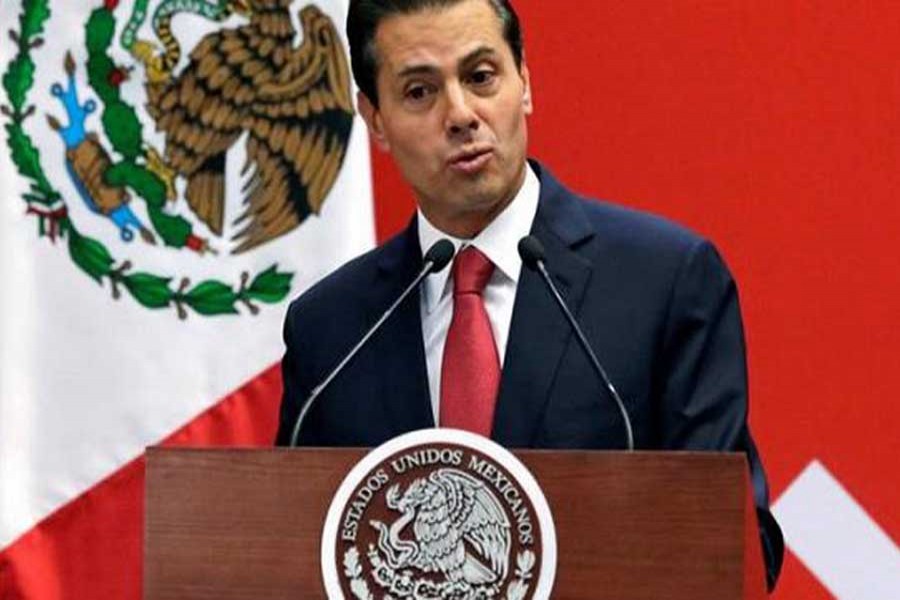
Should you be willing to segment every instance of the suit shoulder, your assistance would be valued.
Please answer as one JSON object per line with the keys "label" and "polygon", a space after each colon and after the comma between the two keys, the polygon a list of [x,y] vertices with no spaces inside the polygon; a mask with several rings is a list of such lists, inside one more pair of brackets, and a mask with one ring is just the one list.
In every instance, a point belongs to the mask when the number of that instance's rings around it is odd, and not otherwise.
{"label": "suit shoulder", "polygon": [[366,290],[374,280],[382,260],[386,254],[397,252],[397,247],[403,242],[401,233],[385,243],[350,260],[318,281],[291,302],[288,313],[301,312],[314,318],[318,311],[333,311],[337,306],[346,307],[352,304],[352,299],[360,296],[360,290]]}
{"label": "suit shoulder", "polygon": [[577,239],[589,233],[603,245],[611,245],[614,250],[627,253],[631,251],[639,253],[643,251],[684,253],[703,245],[710,245],[706,239],[684,226],[661,216],[605,200],[589,198],[575,192],[556,179],[549,169],[537,161],[531,161],[531,165],[541,182],[542,205],[539,209],[539,214],[552,230],[559,232],[564,238]]}
{"label": "suit shoulder", "polygon": [[630,244],[639,244],[656,250],[669,249],[673,251],[689,251],[701,245],[711,244],[705,237],[685,226],[662,216],[607,201],[579,197],[579,201],[595,232],[599,234],[607,240]]}
{"label": "suit shoulder", "polygon": [[690,266],[696,268],[700,265],[722,275],[727,279],[731,278],[730,270],[716,246],[707,238],[683,225],[661,216],[610,202],[579,197],[578,201],[594,233],[595,250],[598,256],[604,254],[617,257],[622,265],[647,272],[654,272],[659,276],[666,272],[676,276]]}

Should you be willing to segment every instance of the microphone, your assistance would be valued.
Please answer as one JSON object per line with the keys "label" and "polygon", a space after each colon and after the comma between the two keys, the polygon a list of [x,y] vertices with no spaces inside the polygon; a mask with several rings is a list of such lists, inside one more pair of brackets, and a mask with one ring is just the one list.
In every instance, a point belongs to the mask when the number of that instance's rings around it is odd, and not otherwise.
{"label": "microphone", "polygon": [[627,447],[630,452],[634,450],[633,434],[631,421],[623,402],[593,350],[584,334],[546,270],[544,262],[544,249],[540,241],[534,235],[528,235],[520,240],[518,246],[518,252],[524,264],[529,268],[538,272],[550,290],[552,294],[574,331],[581,345],[595,370],[599,375],[616,404],[623,420],[626,432]]}
{"label": "microphone", "polygon": [[455,253],[455,249],[452,243],[446,239],[442,239],[431,246],[425,254],[422,268],[410,285],[406,287],[397,299],[367,331],[359,341],[319,385],[314,388],[304,405],[295,423],[290,440],[289,447],[295,447],[304,421],[309,411],[321,394],[342,371],[403,302],[418,286],[424,278],[433,273],[441,271],[452,259]]}

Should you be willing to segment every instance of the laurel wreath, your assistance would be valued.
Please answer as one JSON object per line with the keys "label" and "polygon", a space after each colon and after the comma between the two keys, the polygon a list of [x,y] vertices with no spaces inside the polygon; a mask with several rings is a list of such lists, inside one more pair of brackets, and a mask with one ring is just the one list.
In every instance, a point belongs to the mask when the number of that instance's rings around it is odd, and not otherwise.
{"label": "laurel wreath", "polygon": [[351,591],[357,600],[375,600],[369,589],[367,582],[362,578],[363,570],[360,561],[360,555],[356,547],[351,547],[345,552],[344,559],[344,574],[350,581],[350,585]]}
{"label": "laurel wreath", "polygon": [[[515,578],[507,587],[504,600],[523,600],[530,587],[530,582],[533,578],[533,570],[536,563],[536,554],[530,550],[523,550],[517,554],[517,563],[515,571]],[[360,563],[360,552],[355,546],[351,546],[344,554],[343,562],[344,568],[344,574],[350,582],[350,588],[356,600],[375,600],[363,575],[363,569]],[[379,574],[375,577],[381,583],[390,588],[397,575],[391,568],[384,564],[374,545],[370,544],[368,554],[374,570]],[[392,595],[386,595],[384,600],[391,600]]]}
{"label": "laurel wreath", "polygon": [[532,570],[535,565],[536,557],[534,553],[530,550],[524,550],[517,555],[517,567],[515,571],[516,578],[507,589],[506,596],[506,600],[522,600],[525,596],[530,586],[528,583],[533,577]]}
{"label": "laurel wreath", "polygon": [[[34,84],[35,65],[31,53],[43,45],[44,25],[51,15],[49,0],[23,0],[17,31],[11,28],[8,33],[18,48],[1,80],[9,105],[0,105],[0,110],[7,120],[5,127],[11,158],[20,175],[30,182],[29,191],[23,194],[28,214],[37,217],[39,238],[48,237],[54,244],[57,238],[68,238],[68,251],[74,263],[101,286],[108,279],[113,298],[120,299],[123,287],[140,305],[150,309],[175,308],[180,319],[188,318],[188,308],[203,316],[239,314],[237,306],[242,305],[253,315],[260,311],[254,301],[270,304],[279,303],[289,293],[293,274],[279,271],[275,264],[252,277],[245,271],[236,286],[217,280],[205,280],[193,286],[188,278],[159,275],[147,272],[132,272],[132,263],[127,260],[118,262],[101,242],[80,233],[69,216],[65,200],[47,178],[41,164],[40,153],[24,128],[25,121],[35,113],[35,106],[28,104],[28,96]],[[162,212],[166,188],[157,177],[138,164],[137,159],[142,154],[140,124],[134,111],[118,98],[118,90],[108,84],[108,75],[115,67],[107,52],[115,24],[112,13],[116,3],[109,0],[93,12],[88,22],[89,82],[105,105],[103,119],[104,131],[123,160],[110,168],[106,175],[106,184],[131,189],[146,202],[151,221],[167,246],[183,247],[192,236],[189,223],[182,218]],[[129,127],[110,127],[111,122],[128,123]]]}

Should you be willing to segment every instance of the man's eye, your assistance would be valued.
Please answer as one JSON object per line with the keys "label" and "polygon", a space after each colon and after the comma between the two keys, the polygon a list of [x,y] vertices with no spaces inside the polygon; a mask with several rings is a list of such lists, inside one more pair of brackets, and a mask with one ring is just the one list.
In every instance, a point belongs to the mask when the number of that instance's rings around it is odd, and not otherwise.
{"label": "man's eye", "polygon": [[489,84],[495,79],[495,73],[491,70],[484,69],[473,72],[470,76],[469,79],[471,83],[477,86],[481,86]]}
{"label": "man's eye", "polygon": [[424,85],[414,85],[416,86],[411,86],[406,90],[404,95],[408,99],[415,101],[420,101],[425,99],[429,95],[430,91],[428,87]]}

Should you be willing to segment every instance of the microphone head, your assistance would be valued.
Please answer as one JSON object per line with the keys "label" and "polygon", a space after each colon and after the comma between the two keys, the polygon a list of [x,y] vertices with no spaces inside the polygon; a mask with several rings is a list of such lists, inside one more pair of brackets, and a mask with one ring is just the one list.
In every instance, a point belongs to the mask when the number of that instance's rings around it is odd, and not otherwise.
{"label": "microphone head", "polygon": [[518,244],[518,252],[524,264],[529,268],[533,270],[537,267],[538,263],[543,261],[545,254],[543,246],[539,240],[534,235],[528,235],[520,240]]}
{"label": "microphone head", "polygon": [[441,239],[435,243],[429,248],[424,257],[424,261],[432,263],[431,273],[435,273],[441,271],[452,259],[455,253],[455,249],[453,243],[446,239]]}

